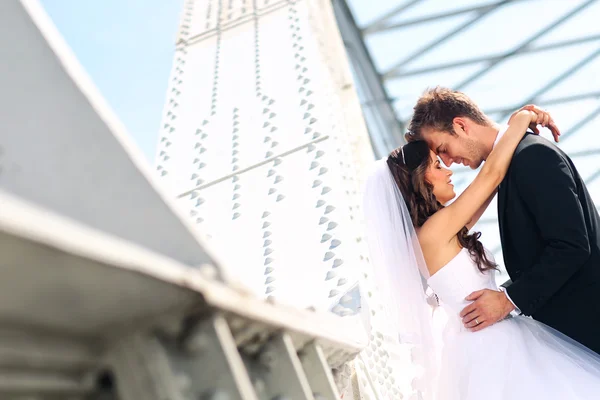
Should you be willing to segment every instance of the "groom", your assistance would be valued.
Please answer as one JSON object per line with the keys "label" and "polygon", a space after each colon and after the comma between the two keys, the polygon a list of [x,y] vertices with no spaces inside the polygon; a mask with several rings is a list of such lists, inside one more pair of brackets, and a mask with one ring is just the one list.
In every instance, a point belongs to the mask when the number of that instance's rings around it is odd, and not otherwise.
{"label": "groom", "polygon": [[[466,299],[473,302],[460,313],[464,324],[473,331],[481,330],[501,320],[513,311],[532,317],[560,331],[600,354],[600,217],[583,181],[569,157],[551,142],[537,135],[526,134],[515,151],[509,170],[498,191],[498,217],[505,266],[513,283],[501,291],[483,290],[473,293]],[[491,121],[472,100],[460,92],[440,87],[426,91],[416,104],[406,140],[425,140],[448,167],[455,162],[475,169],[486,159],[507,128]]]}

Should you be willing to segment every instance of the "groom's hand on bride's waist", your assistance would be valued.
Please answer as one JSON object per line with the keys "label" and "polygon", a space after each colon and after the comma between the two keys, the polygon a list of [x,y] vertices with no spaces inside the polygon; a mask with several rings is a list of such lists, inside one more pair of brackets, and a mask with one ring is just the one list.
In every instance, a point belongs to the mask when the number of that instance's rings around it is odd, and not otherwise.
{"label": "groom's hand on bride's waist", "polygon": [[472,303],[464,308],[460,314],[464,326],[473,332],[481,330],[505,318],[515,308],[504,292],[487,289],[483,289],[472,293],[465,300],[472,301]]}

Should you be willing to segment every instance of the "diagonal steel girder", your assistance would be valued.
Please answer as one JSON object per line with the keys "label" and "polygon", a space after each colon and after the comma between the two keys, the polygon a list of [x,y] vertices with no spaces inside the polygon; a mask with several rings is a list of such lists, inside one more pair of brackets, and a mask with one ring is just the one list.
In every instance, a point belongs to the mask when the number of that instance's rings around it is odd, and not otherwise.
{"label": "diagonal steel girder", "polygon": [[422,0],[412,0],[407,3],[402,4],[391,10],[378,18],[362,29],[362,32],[365,34],[379,31],[385,28],[386,22],[391,18],[395,16],[400,14],[413,6],[418,4],[422,2]]}
{"label": "diagonal steel girder", "polygon": [[[600,91],[593,91],[589,92],[586,92],[569,95],[550,98],[541,100],[537,99],[540,103],[545,106],[565,104],[566,103],[585,100],[596,100],[600,99]],[[522,107],[524,103],[520,103],[512,106],[493,108],[484,109],[483,111],[488,115],[501,114],[509,114]],[[396,101],[396,98],[391,98],[390,101]]]}
{"label": "diagonal steel girder", "polygon": [[[540,100],[540,104],[545,105],[543,106],[558,105],[576,101],[587,100],[591,99],[596,100],[600,99],[600,91],[590,91],[592,92],[587,92],[553,98],[548,99]],[[507,107],[497,108],[493,108],[484,110],[487,115],[498,114],[509,114],[520,108],[524,104],[520,104]]]}
{"label": "diagonal steel girder", "polygon": [[[391,12],[386,14],[374,22],[363,28],[363,33],[368,34],[391,30],[404,28],[410,26],[426,23],[466,14],[477,12],[481,13],[482,12],[492,11],[499,6],[504,5],[507,1],[499,1],[477,6],[471,6],[445,12],[394,23],[387,23],[388,20],[406,10],[408,7],[413,5],[418,2],[413,0],[411,3],[406,4]],[[508,2],[527,1],[532,1],[530,0],[508,0]]]}
{"label": "diagonal steel girder", "polygon": [[585,183],[588,185],[594,182],[596,179],[600,178],[600,169],[597,169],[595,173],[586,179]]}
{"label": "diagonal steel girder", "polygon": [[[434,72],[477,64],[483,62],[489,62],[500,61],[512,55],[512,49],[511,51],[480,57],[476,57],[464,60],[458,61],[405,71],[397,71],[388,75],[388,79],[410,77],[432,72]],[[587,36],[553,43],[532,48],[528,47],[522,50],[519,54],[529,54],[562,48],[589,42],[600,41],[600,34],[596,34]]]}
{"label": "diagonal steel girder", "polygon": [[388,93],[367,49],[361,33],[345,0],[333,0],[332,3],[339,30],[342,36],[349,60],[353,68],[356,87],[360,88],[359,93],[363,114],[368,127],[370,140],[377,157],[381,157],[385,155],[392,149],[404,143],[402,124],[398,120],[398,116],[392,106]]}
{"label": "diagonal steel girder", "polygon": [[[529,104],[537,100],[538,97],[554,87],[585,66],[595,59],[600,55],[600,47],[593,52],[573,66],[565,71],[528,97],[522,104]],[[500,119],[503,119],[509,115],[510,115],[510,112],[506,112],[500,115]]]}
{"label": "diagonal steel girder", "polygon": [[600,148],[593,148],[595,149],[591,149],[575,152],[571,152],[569,153],[569,157],[574,158],[591,156],[592,155],[600,155]]}
{"label": "diagonal steel girder", "polygon": [[452,30],[436,40],[412,53],[408,56],[398,62],[382,74],[383,79],[387,79],[397,70],[409,62],[411,62],[428,53],[450,39],[466,29],[498,8],[510,3],[515,0],[504,0],[494,4],[494,7],[484,9],[484,10],[476,12],[476,15],[465,22],[457,26]]}
{"label": "diagonal steel girder", "polygon": [[527,39],[511,51],[507,53],[506,57],[496,60],[490,62],[487,66],[472,74],[460,83],[454,87],[457,90],[461,90],[465,87],[488,73],[501,63],[509,58],[522,52],[536,40],[547,34],[566,22],[580,12],[594,3],[597,0],[589,0],[574,8],[566,14],[562,16],[558,19],[550,23],[533,35]]}
{"label": "diagonal steel girder", "polygon": [[564,140],[578,131],[586,125],[597,117],[600,113],[600,105],[598,107],[581,119],[568,130],[561,135],[561,139]]}

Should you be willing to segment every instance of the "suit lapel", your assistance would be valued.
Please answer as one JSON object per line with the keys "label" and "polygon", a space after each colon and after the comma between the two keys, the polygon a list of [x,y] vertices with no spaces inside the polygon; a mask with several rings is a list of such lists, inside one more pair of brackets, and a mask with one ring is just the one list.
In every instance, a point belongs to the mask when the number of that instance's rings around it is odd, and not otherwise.
{"label": "suit lapel", "polygon": [[507,177],[502,181],[499,187],[498,194],[498,199],[497,203],[498,207],[498,217],[500,238],[504,243],[504,222],[506,215],[506,206],[508,187]]}

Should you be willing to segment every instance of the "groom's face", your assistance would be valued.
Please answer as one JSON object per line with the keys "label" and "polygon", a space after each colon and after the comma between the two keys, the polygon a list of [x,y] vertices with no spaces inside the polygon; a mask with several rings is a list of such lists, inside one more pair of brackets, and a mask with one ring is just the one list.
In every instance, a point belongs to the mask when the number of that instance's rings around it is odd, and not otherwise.
{"label": "groom's face", "polygon": [[487,155],[484,146],[475,139],[475,135],[470,135],[465,131],[465,127],[455,125],[455,133],[425,129],[422,134],[423,137],[427,142],[431,150],[435,152],[442,160],[446,166],[450,167],[453,164],[461,164],[472,169],[478,168],[485,159]]}

